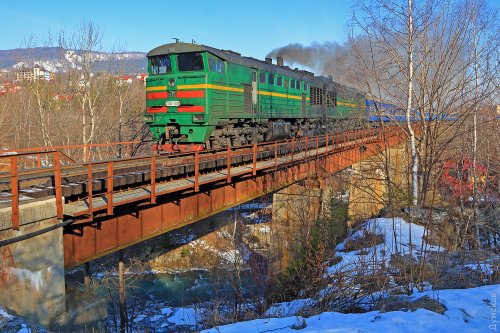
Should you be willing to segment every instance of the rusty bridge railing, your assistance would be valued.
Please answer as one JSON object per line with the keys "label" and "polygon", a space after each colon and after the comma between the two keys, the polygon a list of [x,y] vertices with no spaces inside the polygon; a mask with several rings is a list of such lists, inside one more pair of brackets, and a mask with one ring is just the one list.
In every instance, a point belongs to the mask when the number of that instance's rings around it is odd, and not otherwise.
{"label": "rusty bridge railing", "polygon": [[[149,194],[130,201],[148,200],[152,204],[156,203],[157,196],[169,193],[169,190],[157,192],[159,173],[166,168],[178,165],[186,166],[185,178],[192,180],[192,184],[179,190],[191,189],[196,192],[200,191],[200,186],[208,184],[212,181],[201,181],[200,177],[204,174],[199,170],[202,163],[210,161],[225,160],[226,164],[225,169],[216,171],[220,174],[224,174],[225,181],[230,183],[234,177],[247,174],[255,176],[260,171],[273,170],[306,160],[315,159],[347,149],[351,149],[368,143],[379,142],[383,143],[385,137],[398,136],[404,134],[401,128],[387,127],[384,129],[374,128],[295,139],[254,144],[217,150],[210,150],[176,154],[160,154],[151,152],[149,156],[130,157],[97,161],[88,160],[89,156],[85,157],[85,162],[77,163],[69,156],[57,150],[41,151],[33,150],[25,152],[19,150],[13,155],[0,155],[0,160],[10,160],[10,173],[0,173],[0,182],[9,183],[12,214],[12,229],[19,229],[19,181],[30,179],[48,177],[52,179],[55,191],[57,218],[62,219],[64,214],[62,183],[62,178],[74,174],[85,175],[87,208],[84,214],[91,221],[95,212],[104,210],[107,215],[112,215],[115,207],[129,202],[123,201],[119,203],[113,202],[117,187],[115,182],[116,176],[128,174],[123,173],[127,166],[143,166],[150,179],[147,184],[142,183],[137,188],[147,186]],[[34,169],[18,170],[19,159],[29,156],[36,156],[38,162],[43,153],[48,162],[46,167],[39,161]],[[94,179],[97,172],[105,175],[106,188],[99,195],[94,195]],[[94,202],[98,197],[105,198],[106,207],[95,207]],[[233,172],[233,169],[243,165],[247,166],[244,171]],[[119,144],[132,145],[138,142],[116,143]],[[82,148],[82,145],[73,147]]]}

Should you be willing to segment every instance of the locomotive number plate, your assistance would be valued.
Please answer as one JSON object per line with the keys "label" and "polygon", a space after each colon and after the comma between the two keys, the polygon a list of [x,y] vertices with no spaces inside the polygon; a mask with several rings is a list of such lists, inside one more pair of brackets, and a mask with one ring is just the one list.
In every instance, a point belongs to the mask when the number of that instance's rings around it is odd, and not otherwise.
{"label": "locomotive number plate", "polygon": [[180,106],[180,101],[166,101],[165,104],[165,106],[177,107]]}

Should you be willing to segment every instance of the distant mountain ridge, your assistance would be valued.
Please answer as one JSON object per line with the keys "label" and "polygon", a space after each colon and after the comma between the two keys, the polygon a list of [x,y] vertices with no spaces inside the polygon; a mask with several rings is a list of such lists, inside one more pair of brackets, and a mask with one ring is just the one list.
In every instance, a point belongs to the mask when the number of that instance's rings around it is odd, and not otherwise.
{"label": "distant mountain ridge", "polygon": [[[52,72],[60,72],[70,67],[77,68],[79,60],[82,52],[78,50],[70,50],[59,47],[37,47],[35,48],[22,48],[7,50],[0,50],[0,69],[4,69],[15,70],[23,66],[30,67],[37,64]],[[144,73],[147,69],[146,53],[142,52],[118,52],[114,53],[106,52],[97,52],[93,54],[95,62],[92,71],[97,72],[124,73]]]}

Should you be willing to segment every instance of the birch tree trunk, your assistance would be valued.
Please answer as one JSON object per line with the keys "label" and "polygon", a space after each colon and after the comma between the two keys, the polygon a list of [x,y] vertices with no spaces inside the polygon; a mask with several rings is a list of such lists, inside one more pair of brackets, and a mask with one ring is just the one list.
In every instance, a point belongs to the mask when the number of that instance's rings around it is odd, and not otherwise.
{"label": "birch tree trunk", "polygon": [[407,88],[406,118],[406,122],[409,135],[409,139],[411,159],[411,189],[412,205],[418,205],[418,157],[416,149],[415,133],[411,123],[413,83],[413,73],[414,69],[413,58],[413,39],[414,35],[413,20],[413,4],[412,0],[408,0],[408,65]]}
{"label": "birch tree trunk", "polygon": [[477,124],[478,102],[479,74],[478,63],[477,28],[476,24],[475,7],[475,1],[472,5],[471,13],[471,17],[473,24],[473,48],[474,56],[473,60],[474,66],[474,97],[473,120],[473,132],[472,155],[472,166],[473,188],[473,218],[475,225],[476,231],[476,235],[477,247],[480,247],[479,235],[478,216],[477,173]]}

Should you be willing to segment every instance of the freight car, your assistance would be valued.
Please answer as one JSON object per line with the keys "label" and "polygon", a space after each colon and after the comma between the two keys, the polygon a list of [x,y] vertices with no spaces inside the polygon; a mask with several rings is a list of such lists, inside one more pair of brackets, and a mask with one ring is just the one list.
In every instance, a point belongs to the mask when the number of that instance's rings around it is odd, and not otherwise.
{"label": "freight car", "polygon": [[148,124],[157,150],[174,151],[187,151],[243,145],[286,138],[320,134],[335,128],[335,123],[340,120],[366,118],[366,101],[363,93],[335,82],[331,78],[317,77],[310,72],[284,66],[282,57],[274,65],[269,57],[264,61],[242,56],[238,53],[202,45],[186,43],[170,43],[155,48],[147,54],[149,76],[146,81],[146,112],[143,120]]}

